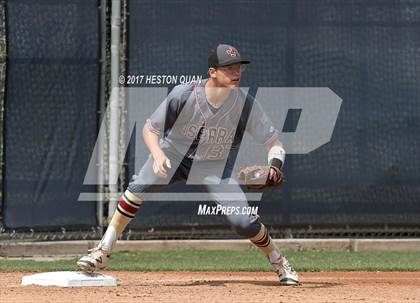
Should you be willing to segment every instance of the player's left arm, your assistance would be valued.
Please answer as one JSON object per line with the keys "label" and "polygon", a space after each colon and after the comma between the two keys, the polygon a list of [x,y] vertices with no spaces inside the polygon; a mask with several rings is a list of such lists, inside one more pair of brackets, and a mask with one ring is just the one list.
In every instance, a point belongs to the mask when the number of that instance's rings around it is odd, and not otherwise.
{"label": "player's left arm", "polygon": [[282,170],[285,159],[285,150],[279,138],[279,132],[263,109],[260,103],[248,94],[246,101],[245,106],[249,106],[251,104],[252,108],[248,119],[246,128],[247,132],[251,134],[255,141],[265,146],[268,156],[268,164],[270,168],[269,176],[267,181],[273,184],[280,184],[284,179]]}
{"label": "player's left arm", "polygon": [[268,155],[268,163],[270,166],[270,172],[268,177],[269,181],[273,182],[277,182],[279,178],[283,176],[282,170],[285,159],[286,152],[285,151],[282,144],[278,138],[276,138],[265,145]]}

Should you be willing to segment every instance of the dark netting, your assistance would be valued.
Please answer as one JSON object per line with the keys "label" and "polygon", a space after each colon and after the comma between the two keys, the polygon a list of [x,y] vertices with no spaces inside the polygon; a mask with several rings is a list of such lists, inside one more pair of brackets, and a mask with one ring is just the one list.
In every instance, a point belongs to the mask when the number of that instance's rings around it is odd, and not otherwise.
{"label": "dark netting", "polygon": [[[420,1],[212,1],[208,3],[193,1],[130,1],[130,16],[128,73],[132,75],[163,74],[207,74],[207,50],[220,41],[237,46],[252,62],[243,78],[243,85],[256,89],[263,86],[328,87],[343,99],[341,108],[331,142],[307,155],[288,155],[286,162],[287,183],[280,189],[266,191],[259,212],[265,223],[280,227],[315,226],[329,228],[337,226],[363,227],[394,226],[416,227],[420,219],[420,155],[419,151],[420,133],[420,75],[417,70],[420,65]],[[196,216],[198,203],[184,202],[146,203],[131,226],[135,228],[183,226],[207,226],[227,224],[223,217]]]}
{"label": "dark netting", "polygon": [[77,201],[97,134],[98,77],[99,52],[98,17],[97,1],[91,0],[68,1],[46,0],[34,1],[15,0],[7,2],[8,64],[5,128],[4,223],[7,228],[28,228],[70,226],[86,226],[97,225],[95,204]]}
{"label": "dark netting", "polygon": [[332,1],[316,6],[307,1],[296,8],[296,22],[303,24],[295,29],[295,86],[328,86],[344,99],[331,143],[308,155],[293,157],[292,174],[294,186],[290,189],[291,209],[290,223],[328,225],[334,224],[365,225],[417,225],[420,214],[419,191],[420,173],[418,169],[420,157],[415,150],[420,138],[418,131],[420,124],[419,119],[420,76],[414,71],[420,60],[416,53],[419,48],[420,1],[384,1],[367,4],[363,2],[347,2],[341,5]]}
{"label": "dark netting", "polygon": [[[2,110],[2,114],[4,111],[5,88],[6,86],[6,36],[5,13],[5,3],[0,2],[0,107]],[[0,117],[0,158],[3,158],[3,126],[4,118],[3,120],[3,113]],[[0,198],[0,227],[2,222],[2,201]],[[0,175],[3,176],[3,167],[0,167]]]}

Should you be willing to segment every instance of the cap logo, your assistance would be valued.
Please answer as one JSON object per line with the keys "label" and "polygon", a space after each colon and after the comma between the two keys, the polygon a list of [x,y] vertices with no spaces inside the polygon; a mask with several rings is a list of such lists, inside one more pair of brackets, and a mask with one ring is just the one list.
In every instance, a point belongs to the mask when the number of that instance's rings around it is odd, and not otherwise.
{"label": "cap logo", "polygon": [[239,55],[237,51],[236,50],[232,48],[228,48],[226,51],[227,54],[232,57],[238,57]]}

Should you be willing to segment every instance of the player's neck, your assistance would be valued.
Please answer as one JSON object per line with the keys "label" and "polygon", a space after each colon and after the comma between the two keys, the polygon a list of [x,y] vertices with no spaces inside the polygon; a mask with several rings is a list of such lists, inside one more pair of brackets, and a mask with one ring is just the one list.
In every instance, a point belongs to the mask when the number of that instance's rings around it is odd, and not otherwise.
{"label": "player's neck", "polygon": [[212,106],[217,108],[218,107],[222,106],[229,96],[230,95],[231,89],[229,88],[217,86],[217,84],[212,80],[214,79],[210,79],[206,82],[205,87],[205,92],[207,100]]}

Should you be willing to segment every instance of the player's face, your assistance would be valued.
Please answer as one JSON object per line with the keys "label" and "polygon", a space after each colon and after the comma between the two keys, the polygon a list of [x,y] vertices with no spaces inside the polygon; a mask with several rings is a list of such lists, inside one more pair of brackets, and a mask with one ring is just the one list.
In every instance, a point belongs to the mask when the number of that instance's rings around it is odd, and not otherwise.
{"label": "player's face", "polygon": [[210,76],[215,80],[218,85],[218,86],[223,87],[232,88],[239,87],[240,84],[241,74],[245,69],[246,65],[239,63],[221,67],[214,68],[213,71],[210,71]]}

